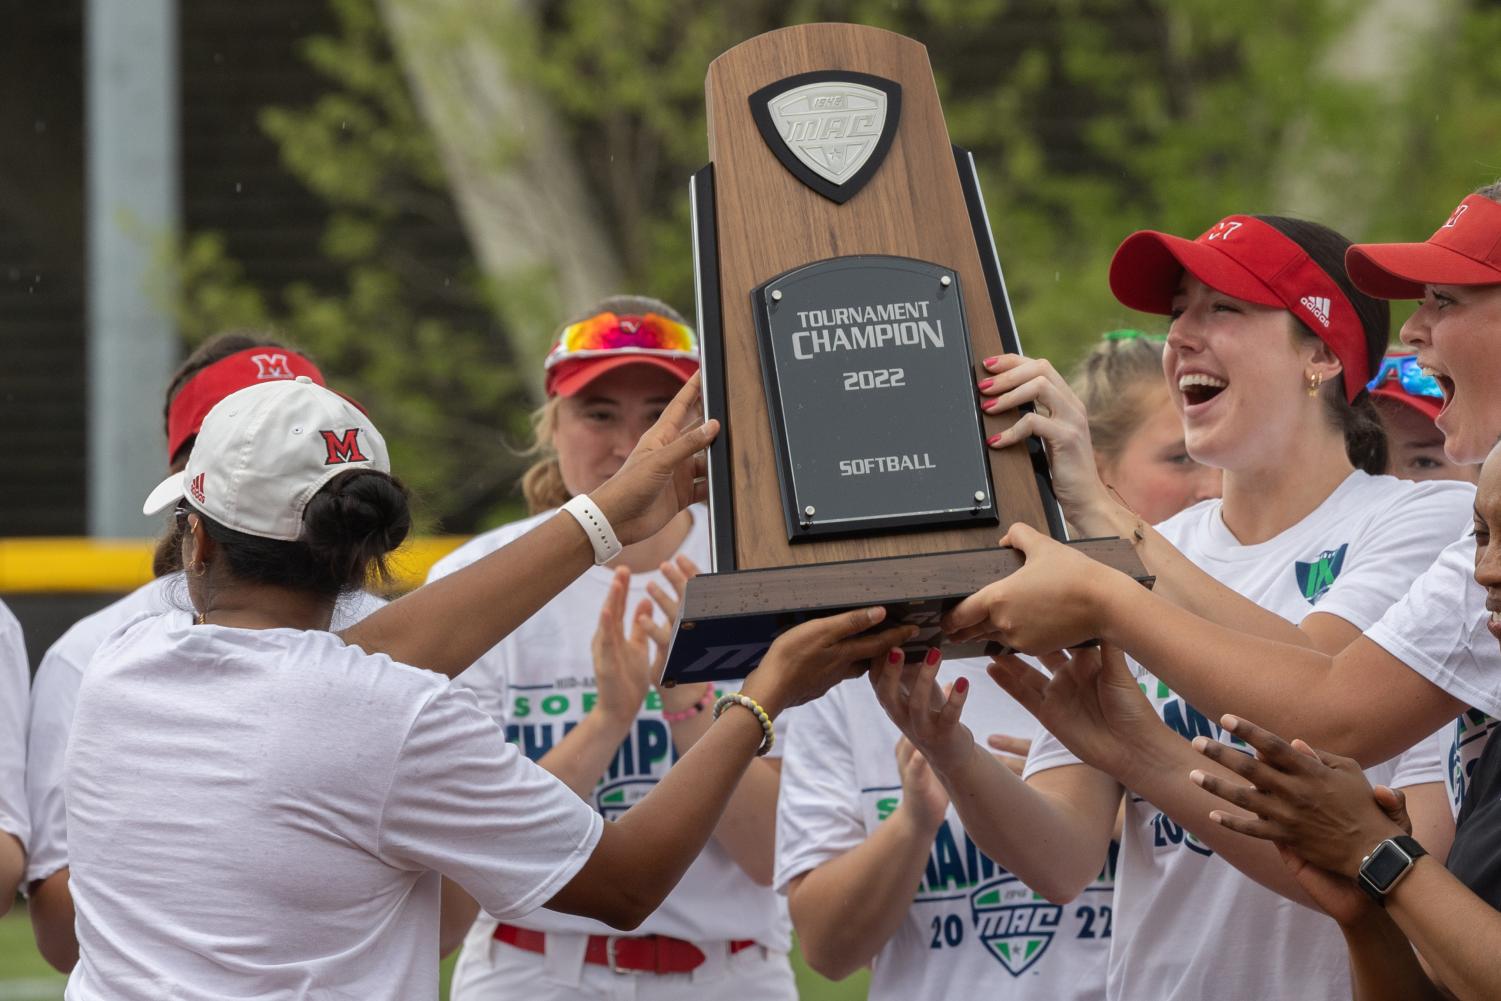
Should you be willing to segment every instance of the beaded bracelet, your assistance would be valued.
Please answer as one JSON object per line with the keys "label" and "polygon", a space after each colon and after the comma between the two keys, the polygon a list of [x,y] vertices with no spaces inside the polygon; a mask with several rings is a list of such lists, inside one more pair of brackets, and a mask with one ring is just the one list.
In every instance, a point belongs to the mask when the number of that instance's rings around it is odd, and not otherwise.
{"label": "beaded bracelet", "polygon": [[757,756],[763,756],[771,750],[775,741],[775,734],[771,718],[756,700],[741,692],[735,692],[722,696],[715,704],[713,714],[716,720],[729,706],[740,705],[755,715],[763,730],[763,741],[757,751]]}
{"label": "beaded bracelet", "polygon": [[696,703],[683,710],[662,712],[662,719],[669,724],[684,721],[700,714],[713,705],[715,690],[712,682],[706,682],[702,696]]}

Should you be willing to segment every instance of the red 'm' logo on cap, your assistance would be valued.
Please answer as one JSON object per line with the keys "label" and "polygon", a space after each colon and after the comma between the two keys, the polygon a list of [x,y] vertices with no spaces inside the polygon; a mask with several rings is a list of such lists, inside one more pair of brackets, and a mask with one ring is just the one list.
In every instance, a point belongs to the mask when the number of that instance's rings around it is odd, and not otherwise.
{"label": "red 'm' logo on cap", "polygon": [[200,473],[192,479],[189,485],[189,493],[193,498],[201,504],[205,502],[205,492],[204,488],[205,474]]}
{"label": "red 'm' logo on cap", "polygon": [[329,430],[320,430],[327,447],[327,457],[324,464],[337,464],[370,461],[359,449],[358,438],[359,428],[349,428],[340,433]]}
{"label": "red 'm' logo on cap", "polygon": [[253,355],[250,360],[257,366],[257,380],[280,379],[291,379],[293,375],[286,355],[282,353]]}

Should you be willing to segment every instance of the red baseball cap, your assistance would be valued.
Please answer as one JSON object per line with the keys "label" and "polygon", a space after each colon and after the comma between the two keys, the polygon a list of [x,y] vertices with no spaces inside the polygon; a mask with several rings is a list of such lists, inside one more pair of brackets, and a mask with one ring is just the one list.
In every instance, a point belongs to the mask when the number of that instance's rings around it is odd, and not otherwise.
{"label": "red baseball cap", "polygon": [[1425,243],[1355,244],[1346,251],[1346,267],[1352,281],[1366,294],[1383,299],[1423,299],[1425,284],[1478,285],[1501,284],[1501,205],[1486,197],[1473,194],[1465,198]]}
{"label": "red baseball cap", "polygon": [[1344,367],[1347,399],[1354,400],[1370,377],[1364,329],[1354,307],[1333,277],[1309,257],[1300,245],[1270,224],[1250,216],[1234,214],[1223,219],[1193,241],[1157,231],[1139,231],[1128,236],[1117,249],[1109,267],[1109,284],[1117,300],[1130,308],[1160,315],[1171,315],[1172,302],[1185,271],[1219,292],[1256,304],[1288,310],[1326,343]]}
{"label": "red baseball cap", "polygon": [[319,386],[324,385],[324,378],[315,364],[295,351],[278,347],[254,347],[230,355],[205,367],[186,382],[172,400],[168,409],[168,458],[174,458],[188,439],[199,433],[205,417],[216,404],[236,391],[267,381],[291,380],[303,375]]}

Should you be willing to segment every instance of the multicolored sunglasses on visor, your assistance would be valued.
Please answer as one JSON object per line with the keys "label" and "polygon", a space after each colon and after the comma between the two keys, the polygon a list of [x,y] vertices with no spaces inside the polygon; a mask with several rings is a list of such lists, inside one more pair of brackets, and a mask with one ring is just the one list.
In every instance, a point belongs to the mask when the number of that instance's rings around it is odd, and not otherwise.
{"label": "multicolored sunglasses on visor", "polygon": [[656,314],[634,315],[621,315],[605,312],[565,327],[544,361],[544,369],[550,369],[559,364],[570,360],[629,353],[641,353],[662,357],[694,359],[698,358],[698,348],[693,331],[687,326]]}
{"label": "multicolored sunglasses on visor", "polygon": [[1436,379],[1422,371],[1414,355],[1384,358],[1376,375],[1367,386],[1368,390],[1375,391],[1384,384],[1395,381],[1410,395],[1443,399],[1443,391]]}

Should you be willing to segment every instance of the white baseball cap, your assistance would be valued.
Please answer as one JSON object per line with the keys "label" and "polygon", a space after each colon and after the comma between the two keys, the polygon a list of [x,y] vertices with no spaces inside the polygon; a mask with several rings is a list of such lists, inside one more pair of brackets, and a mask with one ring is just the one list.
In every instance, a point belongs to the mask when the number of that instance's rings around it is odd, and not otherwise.
{"label": "white baseball cap", "polygon": [[151,492],[142,508],[146,515],[155,515],[181,500],[222,526],[254,537],[290,541],[300,538],[306,504],[333,477],[352,468],[390,472],[386,443],[366,415],[340,395],[301,377],[253,385],[230,394],[214,406],[205,417],[183,471],[168,477]]}

